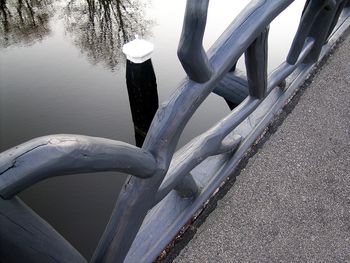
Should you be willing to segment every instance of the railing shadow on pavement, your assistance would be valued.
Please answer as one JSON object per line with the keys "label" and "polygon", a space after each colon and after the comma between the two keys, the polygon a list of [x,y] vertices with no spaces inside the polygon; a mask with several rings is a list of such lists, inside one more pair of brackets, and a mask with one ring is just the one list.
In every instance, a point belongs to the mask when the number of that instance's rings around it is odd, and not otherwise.
{"label": "railing shadow on pavement", "polygon": [[[21,202],[16,195],[37,182],[55,176],[102,171],[117,171],[130,174],[120,194],[107,226],[90,262],[152,262],[183,227],[197,212],[235,169],[241,159],[296,91],[321,59],[325,56],[350,24],[350,0],[307,0],[298,29],[286,60],[271,73],[267,74],[267,60],[269,24],[294,0],[252,0],[206,53],[202,45],[209,0],[188,0],[178,52],[178,56],[188,76],[168,101],[159,107],[141,148],[117,141],[107,139],[77,135],[53,135],[37,138],[0,153],[0,260],[6,262],[88,262],[68,242],[47,223]],[[225,118],[181,148],[176,151],[177,144],[184,128],[196,110],[212,91],[237,106]],[[235,69],[236,61],[245,54],[246,76]]]}

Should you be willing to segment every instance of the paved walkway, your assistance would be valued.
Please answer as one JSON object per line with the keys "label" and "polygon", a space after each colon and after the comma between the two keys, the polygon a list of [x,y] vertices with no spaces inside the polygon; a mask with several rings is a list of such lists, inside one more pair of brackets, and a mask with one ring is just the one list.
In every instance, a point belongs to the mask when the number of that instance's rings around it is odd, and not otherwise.
{"label": "paved walkway", "polygon": [[220,200],[217,207],[199,228],[195,236],[173,262],[346,262],[350,262],[350,37],[348,37],[328,60],[307,89],[294,109],[278,129],[248,163],[224,198]]}

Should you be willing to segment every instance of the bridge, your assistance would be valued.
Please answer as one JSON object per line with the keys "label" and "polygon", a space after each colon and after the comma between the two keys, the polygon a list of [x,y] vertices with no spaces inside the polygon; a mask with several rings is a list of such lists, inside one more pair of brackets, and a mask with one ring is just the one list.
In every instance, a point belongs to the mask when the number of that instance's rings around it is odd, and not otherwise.
{"label": "bridge", "polygon": [[175,246],[164,262],[169,262],[175,258],[174,262],[347,262],[350,254],[350,223],[349,219],[350,211],[350,113],[349,109],[350,93],[350,40],[349,31],[334,52],[290,102],[268,130],[266,136],[253,148],[254,156],[246,160],[244,167],[234,175],[227,184],[208,205],[196,222]]}
{"label": "bridge", "polygon": [[[90,262],[150,262],[156,259],[175,236],[182,233],[191,221],[198,216],[207,202],[237,169],[290,99],[315,70],[319,64],[331,51],[350,24],[350,2],[343,0],[307,1],[295,38],[286,60],[268,76],[267,71],[268,34],[270,22],[294,1],[255,0],[250,3],[206,53],[202,45],[208,7],[208,1],[194,1],[188,0],[183,30],[178,52],[179,58],[188,76],[170,99],[158,109],[142,147],[136,147],[122,142],[79,135],[53,135],[34,139],[0,154],[0,196],[2,260],[10,262],[83,262],[87,261],[58,233],[19,200],[16,195],[37,182],[55,176],[86,172],[107,171],[120,171],[131,175],[123,188],[102,238]],[[279,142],[271,145],[287,146],[289,141],[291,152],[284,157],[276,152],[259,153],[248,162],[257,162],[264,157],[260,166],[248,165],[239,178],[233,193],[246,180],[258,180],[253,169],[268,170],[268,160],[274,164],[283,159],[294,173],[305,168],[300,162],[293,163],[296,153],[305,154],[302,159],[313,156],[312,146],[324,143],[323,136],[312,145],[306,136],[298,133],[306,130],[311,121],[302,122],[307,115],[301,114],[302,118],[295,116],[295,122],[287,120],[294,135],[283,143]],[[207,131],[177,151],[176,147],[184,127],[199,106],[212,91],[235,105],[232,112]],[[267,180],[260,184],[256,183],[246,191],[241,191],[241,200],[252,200],[251,209],[256,208],[256,219],[260,216],[267,222],[272,222],[273,206],[257,206],[265,200],[267,192],[273,194],[273,184]],[[277,243],[282,226],[263,224],[256,234],[248,228],[239,235],[252,233],[257,239],[260,233],[268,241]],[[346,108],[346,94],[338,93],[338,99],[331,93],[334,105],[327,112],[339,113]],[[317,181],[300,181],[301,190],[307,191],[300,199],[310,206],[311,193],[301,186],[309,185],[318,186]],[[237,60],[245,53],[246,76],[234,68]],[[278,169],[271,178],[285,183],[285,190],[293,189],[287,178],[280,178]],[[338,138],[348,138],[348,129],[347,136],[328,136],[328,140],[337,142],[334,153],[343,148]],[[299,201],[297,194],[286,195],[282,187],[278,193],[285,196],[286,203]],[[179,260],[188,261],[199,257],[185,251],[180,255]],[[328,172],[324,182],[336,184],[340,179]],[[330,121],[320,126],[327,137],[327,123],[330,133],[334,130]],[[315,99],[328,98],[326,91],[316,93]],[[187,247],[194,249],[202,241],[198,238]],[[316,205],[316,213],[324,214],[327,209]],[[311,107],[320,102],[306,103],[311,108],[310,117],[316,111]],[[218,224],[225,229],[233,231],[226,234],[236,233],[234,228]],[[297,144],[301,140],[304,151],[297,151]],[[334,188],[335,198],[344,196]],[[336,122],[341,124],[344,119],[342,114]],[[317,156],[322,156],[322,149],[316,149]],[[298,212],[291,210],[291,214],[298,218]],[[338,67],[336,76],[343,77]],[[254,243],[246,248],[254,251]],[[290,227],[290,232],[301,230]],[[283,127],[275,134],[277,139]],[[253,199],[245,198],[250,192]],[[241,214],[240,220],[244,220],[246,215]],[[207,240],[204,233],[201,240]],[[338,256],[336,248],[333,256]],[[333,118],[326,115],[325,120]],[[293,208],[290,203],[285,207]],[[234,239],[229,244],[236,244]],[[312,129],[316,135],[318,130]]]}

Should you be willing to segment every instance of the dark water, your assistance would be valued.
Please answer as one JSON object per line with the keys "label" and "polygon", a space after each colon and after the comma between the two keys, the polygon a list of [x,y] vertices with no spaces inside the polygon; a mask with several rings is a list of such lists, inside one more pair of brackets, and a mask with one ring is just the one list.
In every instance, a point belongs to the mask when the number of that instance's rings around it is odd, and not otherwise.
{"label": "dark water", "polygon": [[[0,0],[0,151],[4,150],[38,136],[59,133],[80,134],[110,138],[135,144],[135,131],[132,119],[131,107],[135,107],[135,100],[129,99],[125,76],[125,68],[126,62],[121,50],[123,44],[138,34],[155,44],[155,51],[152,59],[157,81],[159,102],[166,101],[185,75],[176,57],[176,50],[181,30],[185,1],[155,0],[150,1],[132,0],[104,0],[57,1],[49,0]],[[38,213],[49,222],[85,256],[90,257],[107,222],[125,176],[117,173],[100,173],[58,177],[42,182],[21,193],[20,197]],[[300,0],[288,8],[271,26],[269,44],[270,52],[269,65],[270,71],[284,60],[297,26],[304,1]],[[195,114],[186,128],[180,142],[181,145],[207,129],[230,111],[223,99],[215,95],[211,95]],[[248,1],[211,0],[204,45],[207,49],[216,39]]]}

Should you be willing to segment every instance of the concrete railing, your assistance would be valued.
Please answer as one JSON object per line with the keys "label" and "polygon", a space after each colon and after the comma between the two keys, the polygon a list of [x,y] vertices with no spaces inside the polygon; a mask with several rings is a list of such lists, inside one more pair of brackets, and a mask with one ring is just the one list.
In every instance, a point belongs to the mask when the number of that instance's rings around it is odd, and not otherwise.
{"label": "concrete railing", "polygon": [[[316,64],[331,48],[350,23],[350,0],[307,0],[299,27],[286,60],[270,74],[267,73],[267,61],[269,24],[294,0],[252,0],[206,53],[202,44],[209,0],[188,0],[178,54],[180,60],[188,76],[169,100],[160,106],[154,118],[142,148],[137,147],[118,141],[78,135],[53,135],[34,139],[0,154],[0,260],[6,262],[88,262],[73,247],[50,226],[17,198],[17,194],[41,180],[55,176],[102,171],[120,171],[131,175],[122,189],[104,233],[90,262],[152,262],[165,247],[197,212],[235,169],[241,159],[310,73]],[[196,110],[212,91],[236,106],[228,115],[211,128],[176,151],[177,144],[184,128]],[[235,69],[236,61],[245,54],[246,76]]]}

